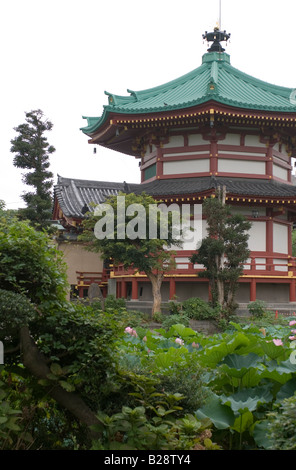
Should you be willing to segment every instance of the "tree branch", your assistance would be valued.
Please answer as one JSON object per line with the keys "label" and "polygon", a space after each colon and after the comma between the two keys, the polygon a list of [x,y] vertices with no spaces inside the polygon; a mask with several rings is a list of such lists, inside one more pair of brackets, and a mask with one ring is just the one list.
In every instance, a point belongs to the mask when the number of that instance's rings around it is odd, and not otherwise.
{"label": "tree branch", "polygon": [[[48,389],[50,395],[61,405],[69,411],[83,424],[89,427],[100,423],[94,412],[87,406],[80,396],[65,390],[58,384],[53,384],[53,387]],[[37,347],[30,334],[28,326],[24,326],[20,330],[21,351],[24,365],[33,375],[35,377],[39,379],[48,379],[48,374],[50,374],[50,370],[47,365],[44,357]],[[90,437],[98,437],[98,434],[90,430]]]}

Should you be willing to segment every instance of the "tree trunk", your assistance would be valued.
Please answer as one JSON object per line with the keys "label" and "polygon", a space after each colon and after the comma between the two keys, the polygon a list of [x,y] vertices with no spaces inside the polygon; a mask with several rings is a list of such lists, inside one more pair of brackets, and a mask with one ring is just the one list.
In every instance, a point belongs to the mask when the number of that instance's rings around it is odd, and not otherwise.
{"label": "tree trunk", "polygon": [[218,277],[217,280],[217,300],[218,304],[222,306],[223,309],[224,301],[224,294],[225,296],[224,287],[224,281],[221,279],[219,279],[219,272],[220,274],[223,270],[224,261],[224,257],[216,256],[216,265]]}
{"label": "tree trunk", "polygon": [[[48,388],[48,392],[52,398],[53,398],[61,405],[73,414],[80,422],[88,427],[100,423],[94,412],[90,409],[80,397],[74,393],[66,392],[58,383],[54,383]],[[30,334],[28,327],[25,326],[20,329],[20,338],[22,357],[24,366],[33,374],[33,376],[39,379],[48,379],[48,375],[50,370],[46,363],[45,359],[34,342]],[[90,437],[96,437],[99,435],[90,430]]]}
{"label": "tree trunk", "polygon": [[163,279],[163,273],[159,273],[155,274],[151,272],[147,273],[147,276],[151,282],[152,288],[153,299],[152,316],[154,316],[156,312],[160,312],[161,310],[161,300],[162,302],[161,293],[161,287]]}
{"label": "tree trunk", "polygon": [[[219,279],[219,273],[222,273],[225,268],[224,264],[225,260],[224,254],[216,257],[216,263],[218,276],[217,283],[217,288],[218,302],[221,306],[223,310],[223,308],[225,303],[225,288],[224,281],[223,279]],[[221,192],[221,187],[218,187],[218,198],[223,206],[225,205],[226,197],[226,186],[223,186]]]}

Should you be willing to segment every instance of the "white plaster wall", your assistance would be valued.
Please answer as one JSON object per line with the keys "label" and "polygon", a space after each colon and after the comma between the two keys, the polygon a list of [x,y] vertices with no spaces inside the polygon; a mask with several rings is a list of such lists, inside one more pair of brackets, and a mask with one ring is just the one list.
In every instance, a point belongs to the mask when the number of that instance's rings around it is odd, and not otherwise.
{"label": "white plaster wall", "polygon": [[247,264],[244,265],[244,270],[250,270],[251,268],[251,260],[249,257],[246,261]]}
{"label": "white plaster wall", "polygon": [[247,156],[250,158],[253,156],[265,158],[265,153],[253,152],[248,152],[236,150],[232,151],[226,150],[219,150],[219,155],[234,155],[243,156]]}
{"label": "white plaster wall", "polygon": [[245,146],[263,147],[266,147],[265,143],[260,142],[260,139],[258,135],[246,135],[245,138]]}
{"label": "white plaster wall", "polygon": [[240,135],[238,134],[227,134],[224,140],[219,141],[219,143],[227,145],[240,145]]}
{"label": "white plaster wall", "polygon": [[203,138],[201,134],[189,134],[188,139],[188,144],[189,146],[198,145],[203,145],[207,143]]}
{"label": "white plaster wall", "polygon": [[163,174],[165,175],[180,174],[193,173],[208,172],[210,165],[208,159],[201,159],[197,160],[192,160],[178,161],[164,162],[163,167]]}
{"label": "white plaster wall", "polygon": [[152,153],[156,151],[156,146],[153,144],[152,146],[148,145],[147,145],[144,157],[148,157],[147,156],[149,157],[151,154]]}
{"label": "white plaster wall", "polygon": [[285,169],[275,164],[273,164],[273,174],[275,177],[280,178],[286,181],[288,180],[288,171]]}
{"label": "white plaster wall", "polygon": [[181,152],[165,153],[162,155],[166,158],[171,157],[175,157],[179,156],[183,157],[195,155],[195,156],[202,155],[203,155],[208,152],[202,151],[201,151],[183,152],[185,151]]}
{"label": "white plaster wall", "polygon": [[279,259],[274,259],[274,264],[278,264],[278,266],[274,266],[274,269],[278,271],[287,272],[288,270],[288,264],[287,260]]}
{"label": "white plaster wall", "polygon": [[170,136],[169,141],[169,142],[164,144],[163,147],[164,148],[180,147],[184,147],[184,137],[181,135],[177,135],[179,136]]}
{"label": "white plaster wall", "polygon": [[231,212],[234,214],[240,214],[246,217],[248,216],[252,216],[253,210],[256,211],[258,211],[258,216],[266,216],[266,209],[265,207],[247,206],[235,206],[231,207]]}
{"label": "white plaster wall", "polygon": [[250,174],[265,175],[265,162],[257,161],[240,160],[230,159],[218,159],[218,172],[238,173],[239,174],[245,173]]}
{"label": "white plaster wall", "polygon": [[251,228],[249,232],[250,236],[248,242],[248,246],[251,251],[266,251],[266,222],[264,221],[253,221],[252,224]]}
{"label": "white plaster wall", "polygon": [[87,272],[102,272],[103,268],[103,261],[99,254],[88,251],[84,249],[82,244],[77,243],[77,244],[68,242],[70,243],[58,243],[58,249],[62,251],[64,256],[64,260],[67,266],[67,272],[68,280],[69,284],[77,284],[77,275],[76,271]]}
{"label": "white plaster wall", "polygon": [[274,222],[273,225],[273,251],[276,252],[281,253],[288,254],[288,226]]}
{"label": "white plaster wall", "polygon": [[265,270],[266,268],[266,258],[255,258],[256,270]]}

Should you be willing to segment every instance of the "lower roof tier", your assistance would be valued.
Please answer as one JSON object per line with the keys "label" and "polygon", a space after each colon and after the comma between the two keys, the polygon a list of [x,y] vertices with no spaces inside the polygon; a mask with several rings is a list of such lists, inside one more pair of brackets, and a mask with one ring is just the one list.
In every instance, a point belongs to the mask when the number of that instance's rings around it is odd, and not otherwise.
{"label": "lower roof tier", "polygon": [[[285,204],[289,204],[290,208],[294,207],[296,210],[296,185],[282,183],[272,180],[244,178],[210,177],[180,178],[176,178],[161,180],[156,180],[140,184],[134,184],[88,180],[66,178],[59,176],[54,189],[55,201],[55,212],[57,204],[65,217],[82,219],[87,210],[91,210],[91,203],[98,204],[104,202],[110,195],[116,195],[120,192],[140,194],[145,193],[152,196],[157,199],[173,199],[185,197],[193,201],[195,197],[203,197],[209,194],[213,194],[219,186],[226,186],[226,193],[229,198],[235,197],[237,202],[241,202]],[[60,218],[57,214],[53,214],[55,218]]]}

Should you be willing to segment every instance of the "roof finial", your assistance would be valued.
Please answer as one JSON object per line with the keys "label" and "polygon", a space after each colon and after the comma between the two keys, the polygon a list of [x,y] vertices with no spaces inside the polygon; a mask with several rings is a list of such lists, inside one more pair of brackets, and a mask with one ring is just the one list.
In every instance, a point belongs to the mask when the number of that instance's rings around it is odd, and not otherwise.
{"label": "roof finial", "polygon": [[226,31],[221,31],[219,27],[217,25],[214,29],[214,32],[207,33],[209,32],[206,31],[204,35],[203,33],[203,39],[207,40],[207,42],[214,42],[208,50],[208,52],[223,52],[226,50],[221,46],[220,42],[225,41],[227,42],[230,37],[230,34],[226,33]]}

